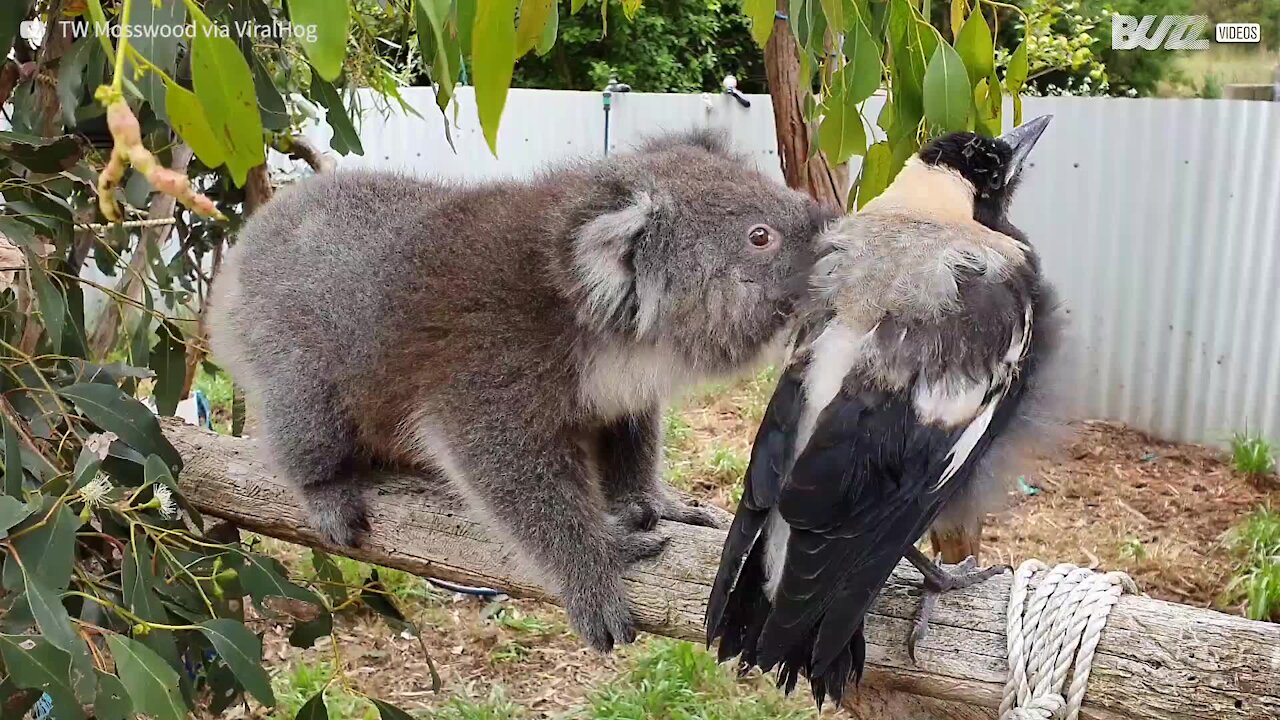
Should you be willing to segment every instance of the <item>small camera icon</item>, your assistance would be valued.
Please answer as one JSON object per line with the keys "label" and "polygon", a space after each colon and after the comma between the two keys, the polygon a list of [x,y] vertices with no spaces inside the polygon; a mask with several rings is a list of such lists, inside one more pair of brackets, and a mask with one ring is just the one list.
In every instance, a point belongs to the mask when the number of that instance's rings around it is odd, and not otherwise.
{"label": "small camera icon", "polygon": [[24,39],[31,41],[38,41],[42,39],[44,34],[44,28],[42,23],[37,20],[23,21],[20,25],[20,36]]}

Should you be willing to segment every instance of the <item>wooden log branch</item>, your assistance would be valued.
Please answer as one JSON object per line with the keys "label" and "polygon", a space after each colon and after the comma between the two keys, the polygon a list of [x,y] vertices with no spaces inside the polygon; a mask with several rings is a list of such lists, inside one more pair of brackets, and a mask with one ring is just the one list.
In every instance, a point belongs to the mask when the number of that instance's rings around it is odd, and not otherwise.
{"label": "wooden log branch", "polygon": [[[166,433],[187,462],[179,483],[189,499],[203,512],[231,521],[244,529],[422,575],[503,589],[512,595],[555,601],[511,560],[511,556],[458,501],[447,497],[436,477],[384,472],[367,479],[373,532],[358,549],[328,546],[311,530],[288,485],[274,476],[257,456],[252,441],[222,436],[167,420]],[[1280,717],[1280,626],[1138,596],[1124,596],[1114,609],[1098,647],[1082,717],[1095,719],[1146,718],[1157,720],[1257,720]],[[904,561],[895,572],[867,619],[869,673],[863,684],[873,694],[884,689],[916,695],[937,707],[939,702],[975,708],[938,717],[994,717],[1006,675],[1004,617],[1012,577],[1008,574],[941,599],[933,616],[930,635],[919,646],[919,666],[907,659],[905,641],[920,600],[920,576]],[[657,560],[634,567],[626,576],[639,625],[646,631],[700,642],[705,600],[715,573],[724,532],[665,522],[661,528],[673,537],[668,550]]]}

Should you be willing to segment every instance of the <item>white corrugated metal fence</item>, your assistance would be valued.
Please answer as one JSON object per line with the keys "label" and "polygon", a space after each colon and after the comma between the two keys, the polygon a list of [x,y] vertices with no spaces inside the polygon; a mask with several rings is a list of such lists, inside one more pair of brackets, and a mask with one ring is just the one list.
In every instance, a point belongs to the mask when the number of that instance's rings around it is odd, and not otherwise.
{"label": "white corrugated metal fence", "polygon": [[[1170,439],[1220,443],[1245,427],[1280,441],[1280,103],[1212,100],[1151,100],[1088,98],[1032,98],[1024,101],[1027,118],[1050,112],[1056,117],[1035,151],[1012,215],[1041,251],[1046,272],[1059,289],[1071,319],[1071,341],[1080,351],[1072,382],[1077,414],[1119,420]],[[428,89],[409,89],[405,97],[423,116],[368,114],[360,128],[367,155],[342,163],[463,179],[529,175],[565,159],[603,154],[605,117],[600,93],[513,90],[506,107],[496,160],[485,145],[475,120],[474,97],[466,87],[459,92],[454,154],[444,139],[442,120]],[[749,96],[753,106],[745,108],[726,95],[667,95],[634,93],[613,96],[609,148],[621,152],[649,134],[698,126],[722,127],[759,168],[780,179],[769,97]],[[865,114],[874,119],[881,101],[873,97]],[[325,128],[315,132],[325,142]]]}

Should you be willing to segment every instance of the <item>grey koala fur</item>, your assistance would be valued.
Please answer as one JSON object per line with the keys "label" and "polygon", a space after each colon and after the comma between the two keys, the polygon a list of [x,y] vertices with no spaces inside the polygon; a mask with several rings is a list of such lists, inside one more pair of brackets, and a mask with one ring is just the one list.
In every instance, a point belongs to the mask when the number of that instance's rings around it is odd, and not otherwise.
{"label": "grey koala fur", "polygon": [[[762,360],[785,332],[813,259],[812,240],[833,213],[747,168],[713,135],[691,134],[655,139],[632,154],[564,167],[527,182],[454,185],[364,171],[318,176],[284,190],[245,225],[215,284],[210,317],[214,354],[246,388],[274,465],[300,492],[316,529],[336,544],[356,544],[369,523],[354,472],[361,462],[389,462],[434,470],[510,541],[565,603],[573,627],[600,651],[635,638],[621,575],[627,564],[659,554],[668,539],[654,530],[659,518],[716,525],[716,515],[676,500],[660,481],[663,405],[689,385],[739,372]],[[773,228],[773,245],[761,250],[748,239],[757,223]]]}

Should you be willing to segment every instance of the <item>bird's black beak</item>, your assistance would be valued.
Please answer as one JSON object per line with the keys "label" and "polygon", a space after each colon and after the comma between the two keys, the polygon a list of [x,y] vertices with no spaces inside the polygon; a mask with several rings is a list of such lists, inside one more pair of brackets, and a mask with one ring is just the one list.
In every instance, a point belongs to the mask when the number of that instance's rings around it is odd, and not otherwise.
{"label": "bird's black beak", "polygon": [[998,138],[1009,146],[1012,150],[1012,156],[1006,168],[1005,185],[1012,183],[1019,175],[1025,160],[1051,120],[1053,115],[1043,115],[1012,129]]}

